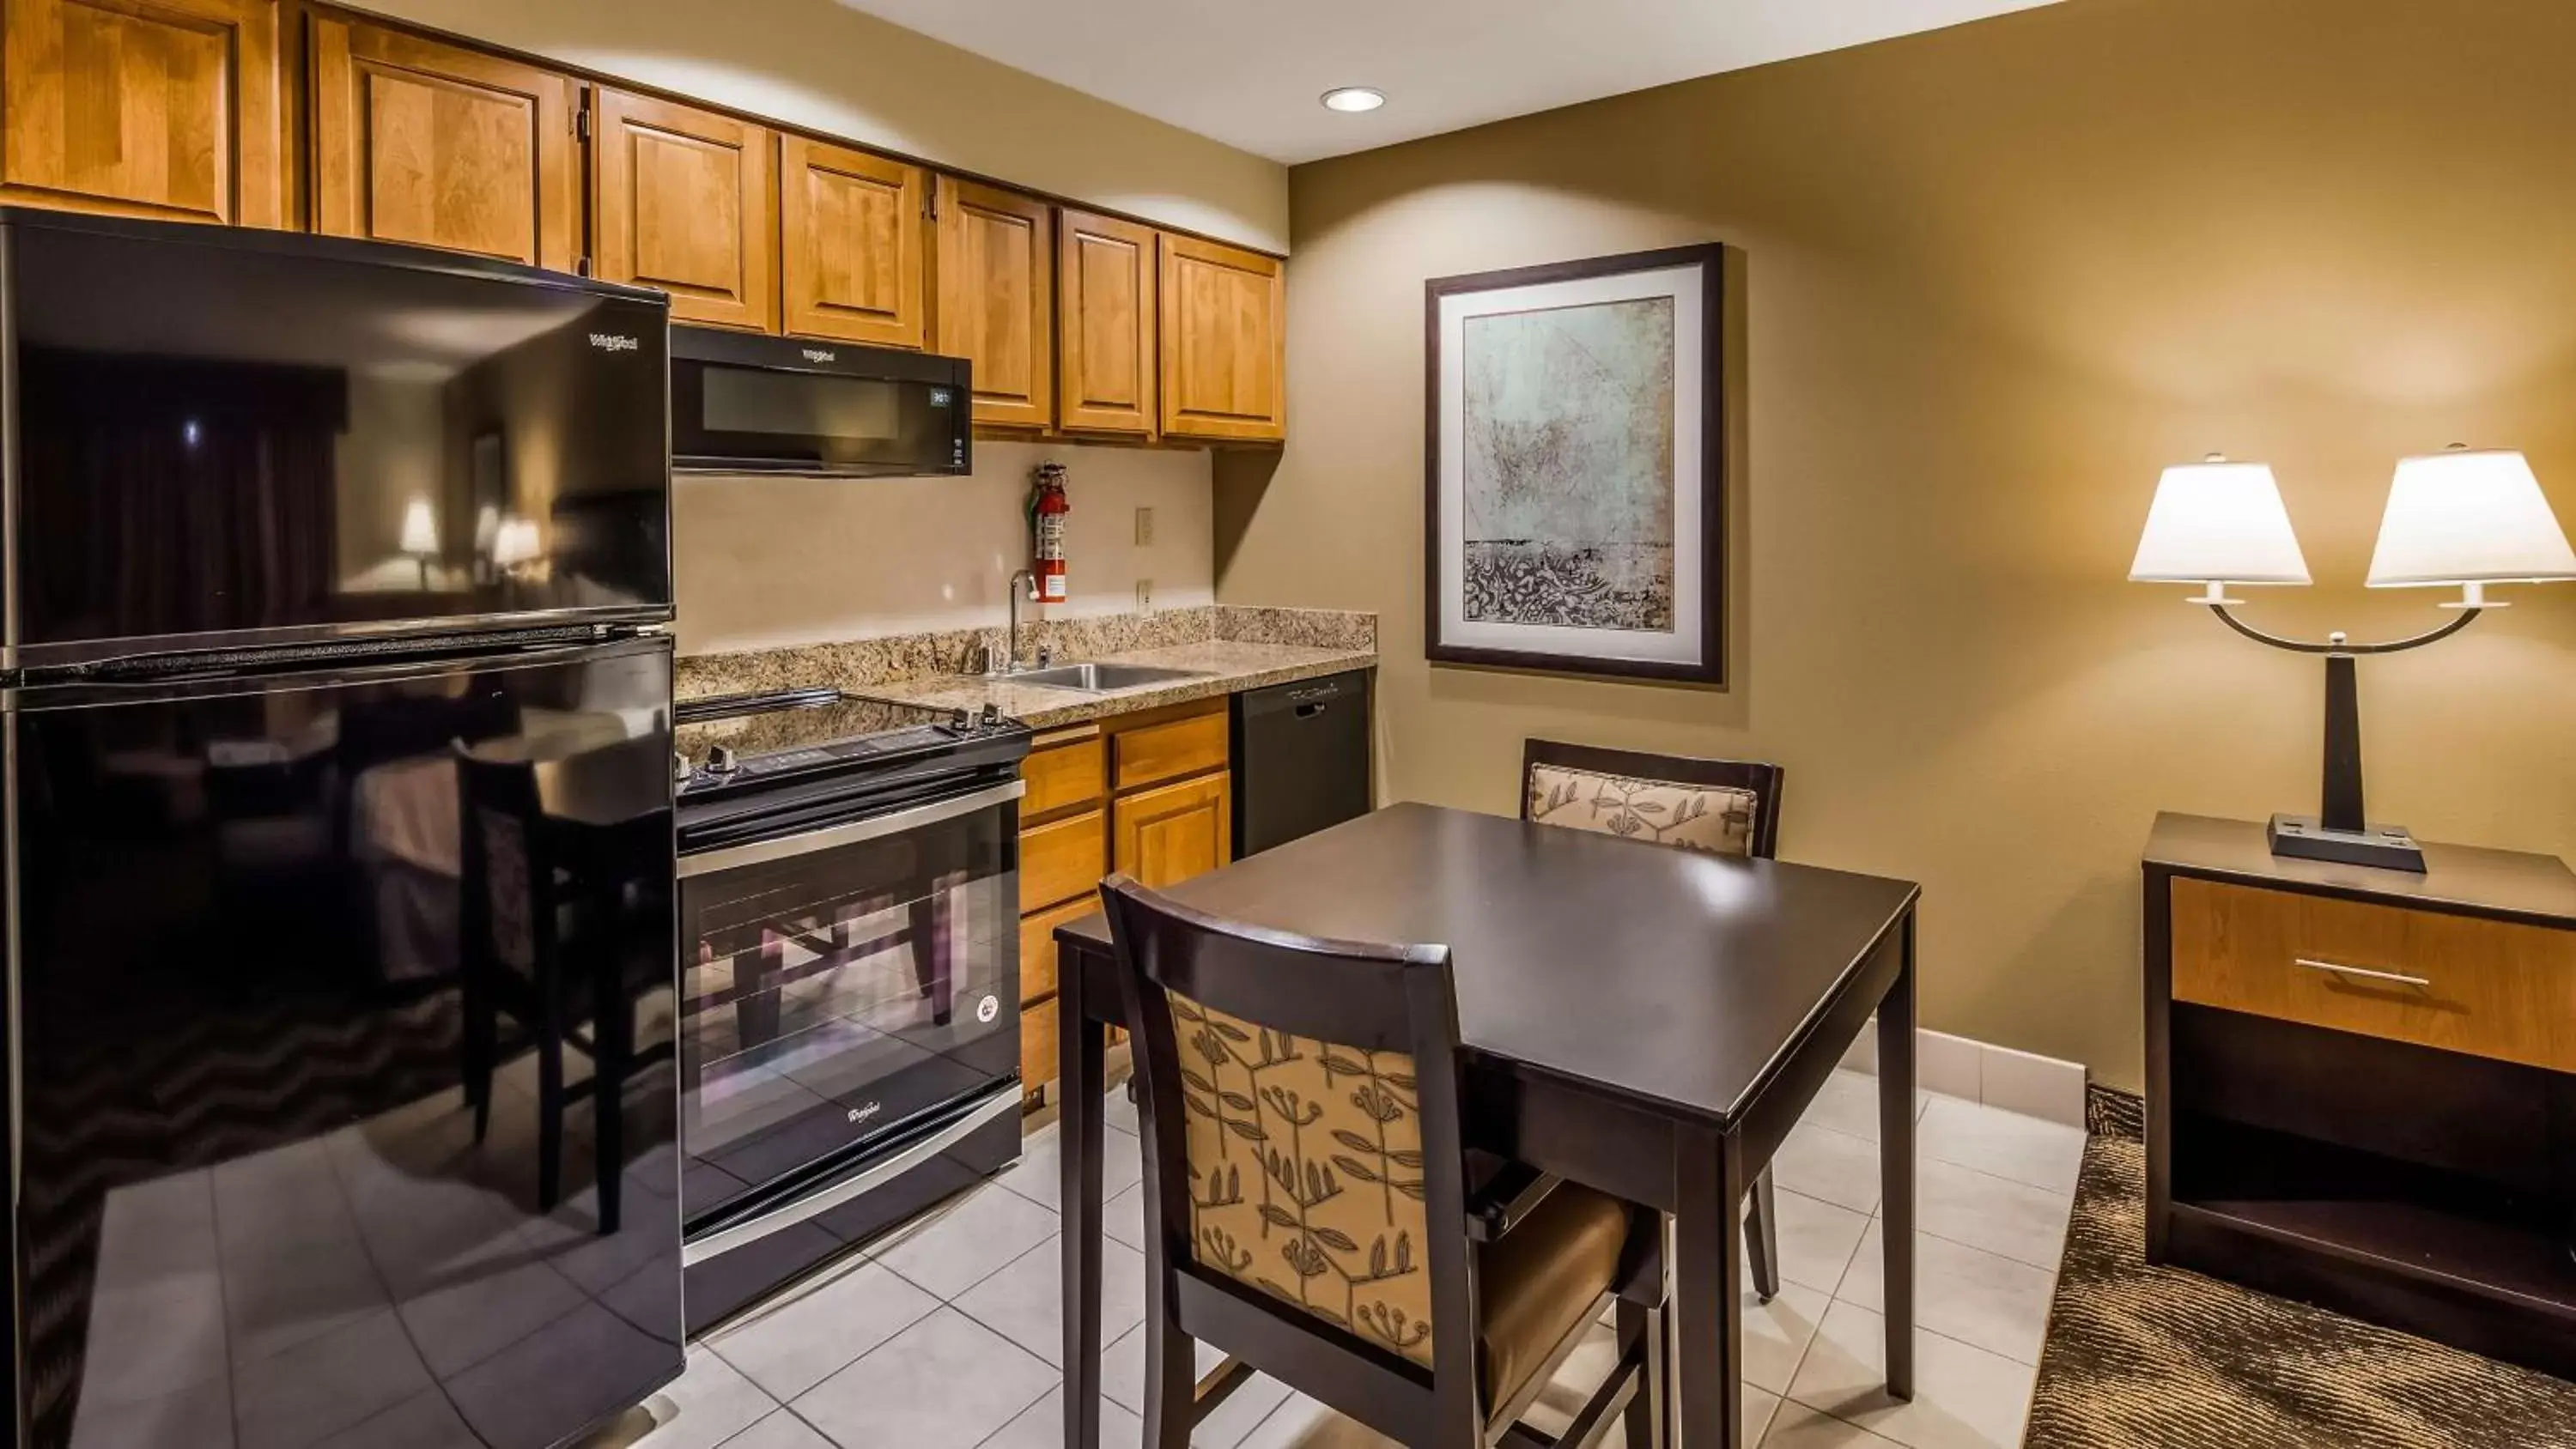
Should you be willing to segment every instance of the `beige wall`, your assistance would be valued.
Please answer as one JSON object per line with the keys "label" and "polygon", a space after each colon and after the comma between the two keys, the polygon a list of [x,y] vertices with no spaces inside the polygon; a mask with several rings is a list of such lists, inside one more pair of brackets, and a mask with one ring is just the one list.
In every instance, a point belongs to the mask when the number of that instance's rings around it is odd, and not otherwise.
{"label": "beige wall", "polygon": [[[1136,582],[1150,579],[1156,610],[1212,603],[1210,463],[1206,452],[978,441],[972,477],[864,480],[681,476],[674,492],[674,540],[679,648],[685,653],[726,651],[1001,624],[1007,615],[1007,579],[1029,561],[1023,506],[1036,465],[1053,459],[1067,467],[1069,602],[1045,607],[1051,618],[1137,611]],[[1153,543],[1136,545],[1135,509],[1154,509]]]}
{"label": "beige wall", "polygon": [[1289,239],[1285,169],[1278,164],[980,57],[828,0],[367,0],[365,8],[946,165],[1270,250],[1284,250]]}
{"label": "beige wall", "polygon": [[[1289,278],[1291,446],[1276,466],[1220,464],[1219,597],[1380,611],[1386,793],[1507,812],[1523,735],[1782,760],[1789,768],[1784,855],[1922,880],[1927,1025],[2088,1063],[2119,1086],[2141,1080],[2136,851],[2159,807],[2245,817],[2315,807],[2321,668],[2237,639],[2171,589],[2123,582],[2159,467],[2215,449],[2274,463],[2320,587],[2265,592],[2251,616],[2284,629],[2392,632],[2440,621],[2432,596],[2359,587],[2394,459],[2456,440],[2525,448],[2569,523],[2576,523],[2576,91],[2576,6],[2542,0],[2073,0],[2063,6],[1524,119],[1293,171],[1296,250]],[[1425,666],[1420,657],[1424,278],[1715,238],[1740,247],[1732,688],[1723,693]],[[2576,854],[2576,584],[2513,591],[2516,605],[2440,648],[2363,665],[2372,812],[2434,837]]]}

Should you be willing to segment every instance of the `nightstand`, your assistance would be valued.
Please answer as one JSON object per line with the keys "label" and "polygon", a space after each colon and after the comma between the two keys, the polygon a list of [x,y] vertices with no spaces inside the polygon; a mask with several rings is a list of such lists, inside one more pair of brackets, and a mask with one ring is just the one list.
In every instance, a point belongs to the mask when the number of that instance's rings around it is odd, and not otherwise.
{"label": "nightstand", "polygon": [[2552,1373],[2576,1378],[2576,927],[2576,875],[2554,856],[2427,844],[2424,875],[2273,857],[2259,823],[2162,814],[2143,857],[2148,1119],[2147,1256]]}

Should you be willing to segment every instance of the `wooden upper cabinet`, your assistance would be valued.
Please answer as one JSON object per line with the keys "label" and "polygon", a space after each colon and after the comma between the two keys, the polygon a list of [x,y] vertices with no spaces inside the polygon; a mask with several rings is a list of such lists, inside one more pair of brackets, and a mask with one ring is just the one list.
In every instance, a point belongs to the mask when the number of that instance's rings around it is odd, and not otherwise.
{"label": "wooden upper cabinet", "polygon": [[573,79],[535,66],[337,17],[315,16],[311,32],[313,187],[316,230],[328,234],[425,245],[572,271],[580,256],[581,209]]}
{"label": "wooden upper cabinet", "polygon": [[0,19],[0,198],[10,202],[167,219],[277,227],[288,223],[289,197],[277,0],[5,0]]}
{"label": "wooden upper cabinet", "polygon": [[919,167],[792,134],[783,140],[781,206],[784,225],[783,265],[787,332],[858,343],[919,349],[925,342],[925,259],[929,180]]}
{"label": "wooden upper cabinet", "polygon": [[1220,440],[1278,441],[1284,438],[1284,276],[1277,258],[1196,239],[1164,234],[1160,246],[1161,324],[1161,429],[1168,436]]}
{"label": "wooden upper cabinet", "polygon": [[1048,203],[1019,194],[943,176],[937,204],[937,351],[971,361],[975,422],[990,425],[1047,427],[1055,417],[1053,350],[1055,249],[1053,212]]}
{"label": "wooden upper cabinet", "polygon": [[780,238],[774,165],[778,139],[765,127],[692,107],[601,87],[593,93],[593,271],[603,279],[652,287],[669,293],[673,320],[777,332],[779,309],[774,263]]}
{"label": "wooden upper cabinet", "polygon": [[1155,357],[1156,291],[1155,230],[1137,223],[1066,209],[1058,219],[1058,425],[1065,430],[1151,435],[1157,426]]}

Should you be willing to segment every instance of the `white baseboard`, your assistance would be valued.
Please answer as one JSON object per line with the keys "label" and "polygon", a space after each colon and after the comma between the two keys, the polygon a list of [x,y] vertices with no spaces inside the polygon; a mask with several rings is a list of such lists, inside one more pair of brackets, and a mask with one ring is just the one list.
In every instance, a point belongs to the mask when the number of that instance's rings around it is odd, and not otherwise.
{"label": "white baseboard", "polygon": [[[2079,1128],[2086,1125],[2087,1068],[2081,1065],[1929,1030],[1918,1030],[1916,1072],[1919,1088]],[[1876,1031],[1864,1030],[1841,1060],[1844,1068],[1876,1074],[1878,1057]]]}

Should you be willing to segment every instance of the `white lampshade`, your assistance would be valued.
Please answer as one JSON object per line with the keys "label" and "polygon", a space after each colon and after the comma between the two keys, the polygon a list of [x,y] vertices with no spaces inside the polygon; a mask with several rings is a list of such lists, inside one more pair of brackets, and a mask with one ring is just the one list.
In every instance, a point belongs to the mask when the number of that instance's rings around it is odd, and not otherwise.
{"label": "white lampshade", "polygon": [[2312,581],[2269,466],[2215,460],[2165,469],[2128,578],[2145,582],[2305,585]]}
{"label": "white lampshade", "polygon": [[408,504],[401,525],[399,547],[404,554],[419,556],[435,555],[439,550],[436,524],[430,501],[416,498]]}
{"label": "white lampshade", "polygon": [[2539,582],[2576,579],[2576,557],[2523,454],[2509,450],[2454,450],[2401,460],[2396,470],[2367,579],[2371,587],[2461,586],[2499,582]]}
{"label": "white lampshade", "polygon": [[506,568],[523,565],[537,558],[543,550],[537,526],[532,519],[505,518],[499,525],[493,552],[494,562]]}

